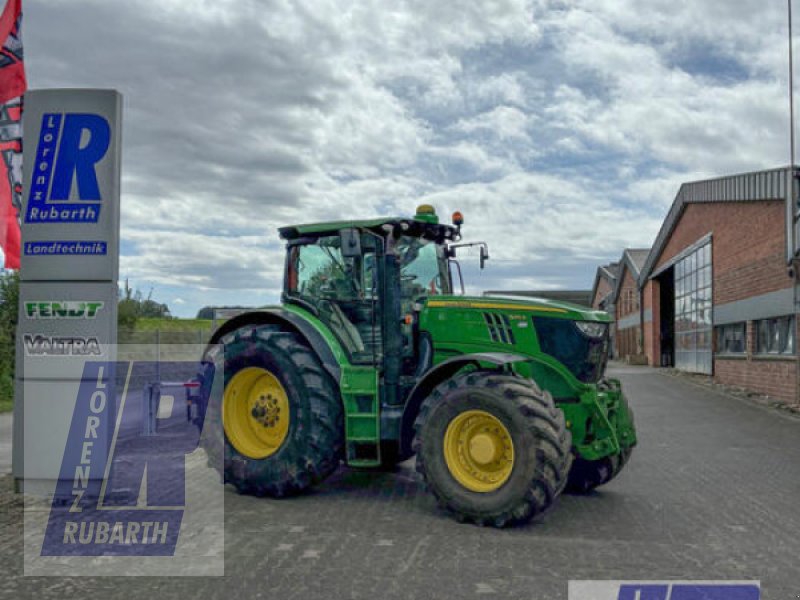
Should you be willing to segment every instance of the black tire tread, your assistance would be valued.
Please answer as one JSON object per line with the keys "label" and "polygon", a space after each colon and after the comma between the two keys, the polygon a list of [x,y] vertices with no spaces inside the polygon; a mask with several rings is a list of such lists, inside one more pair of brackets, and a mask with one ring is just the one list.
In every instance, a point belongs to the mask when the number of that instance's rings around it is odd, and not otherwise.
{"label": "black tire tread", "polygon": [[260,496],[282,497],[297,494],[322,481],[337,469],[343,456],[344,434],[342,406],[336,384],[323,368],[317,356],[298,334],[276,325],[253,325],[234,330],[219,340],[224,347],[226,370],[228,364],[246,363],[261,353],[274,353],[281,356],[293,369],[306,393],[310,427],[301,443],[261,461],[240,455],[226,439],[221,420],[221,405],[209,410],[210,428],[224,439],[216,446],[224,449],[224,457],[209,456],[209,463],[218,469],[221,464],[224,483],[232,483],[239,493]]}
{"label": "black tire tread", "polygon": [[620,453],[602,459],[591,461],[576,457],[568,478],[566,491],[575,494],[588,494],[598,487],[606,484],[615,478],[622,470],[630,458],[633,447],[622,448]]}
{"label": "black tire tread", "polygon": [[[428,398],[424,400],[414,425],[415,433],[412,448],[416,455],[416,469],[425,484],[433,493],[439,505],[459,521],[499,527],[521,524],[550,510],[567,483],[567,478],[572,460],[571,447],[571,435],[566,427],[564,415],[555,405],[551,395],[541,389],[531,380],[511,374],[501,374],[490,371],[475,371],[453,377],[436,387]],[[428,480],[429,476],[422,451],[423,432],[432,411],[441,401],[446,391],[469,387],[481,387],[499,393],[524,416],[527,426],[537,443],[536,452],[540,465],[526,492],[511,507],[497,512],[482,514],[475,512],[468,513],[457,507],[433,485]]]}

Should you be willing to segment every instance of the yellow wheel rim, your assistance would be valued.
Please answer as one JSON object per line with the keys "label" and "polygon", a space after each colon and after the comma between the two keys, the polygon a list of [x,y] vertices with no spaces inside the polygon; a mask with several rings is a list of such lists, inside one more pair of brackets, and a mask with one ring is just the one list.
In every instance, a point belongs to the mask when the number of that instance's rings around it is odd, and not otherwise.
{"label": "yellow wheel rim", "polygon": [[514,460],[514,449],[512,439],[508,430],[500,420],[488,412],[480,410],[470,410],[461,413],[450,422],[445,433],[444,442],[444,453],[447,466],[452,476],[463,486],[472,491],[485,493],[497,490],[506,482],[512,471]]}
{"label": "yellow wheel rim", "polygon": [[276,452],[286,439],[290,423],[289,402],[285,389],[273,373],[266,369],[257,367],[248,367],[236,373],[226,386],[223,399],[223,428],[228,440],[239,453],[250,458],[259,459],[267,458]]}

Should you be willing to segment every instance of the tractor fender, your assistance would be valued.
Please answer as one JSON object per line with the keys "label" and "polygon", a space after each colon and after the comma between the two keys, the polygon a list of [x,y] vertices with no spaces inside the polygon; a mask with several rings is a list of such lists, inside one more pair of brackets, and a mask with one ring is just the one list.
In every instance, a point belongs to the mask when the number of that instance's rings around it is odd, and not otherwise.
{"label": "tractor fender", "polygon": [[213,334],[206,351],[216,344],[227,334],[242,327],[253,325],[281,325],[298,334],[310,345],[321,361],[324,368],[334,379],[339,384],[341,376],[341,369],[329,344],[313,325],[301,316],[292,312],[276,307],[241,314],[227,321]]}
{"label": "tractor fender", "polygon": [[409,394],[403,410],[400,433],[400,450],[403,460],[412,455],[411,446],[414,434],[414,423],[423,401],[430,395],[436,386],[453,376],[465,366],[483,363],[491,363],[499,367],[520,362],[529,362],[532,358],[514,353],[490,352],[483,352],[460,355],[446,360],[433,367],[419,380]]}

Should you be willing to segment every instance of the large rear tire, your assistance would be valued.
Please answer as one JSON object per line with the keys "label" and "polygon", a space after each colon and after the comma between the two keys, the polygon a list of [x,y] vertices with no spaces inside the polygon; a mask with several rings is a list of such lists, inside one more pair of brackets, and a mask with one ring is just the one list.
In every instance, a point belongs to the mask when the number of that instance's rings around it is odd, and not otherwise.
{"label": "large rear tire", "polygon": [[224,438],[216,447],[225,449],[223,459],[212,461],[222,468],[225,483],[231,483],[241,493],[279,497],[298,493],[323,480],[337,469],[343,455],[343,419],[342,406],[336,383],[324,369],[318,357],[298,334],[274,325],[244,326],[224,336],[219,342],[224,345],[224,394],[209,404],[207,418],[212,432]]}
{"label": "large rear tire", "polygon": [[416,421],[413,448],[416,453],[417,470],[442,507],[460,520],[499,527],[524,523],[550,509],[564,488],[571,461],[571,436],[566,427],[563,412],[556,408],[550,394],[538,388],[532,380],[484,370],[458,375],[439,385],[423,403]]}

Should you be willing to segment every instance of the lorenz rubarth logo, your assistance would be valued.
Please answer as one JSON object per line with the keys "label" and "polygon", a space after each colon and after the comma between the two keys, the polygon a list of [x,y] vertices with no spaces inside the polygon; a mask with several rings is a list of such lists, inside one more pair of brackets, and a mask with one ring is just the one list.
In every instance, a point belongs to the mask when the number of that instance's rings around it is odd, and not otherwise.
{"label": "lorenz rubarth logo", "polygon": [[[97,164],[106,156],[111,140],[111,129],[107,120],[100,115],[85,113],[45,113],[42,118],[41,126],[25,218],[25,223],[98,223],[102,200],[96,169]],[[78,199],[72,197],[73,183],[77,191]]]}
{"label": "lorenz rubarth logo", "polygon": [[760,581],[646,581],[642,582],[599,580],[573,580],[568,582],[568,600],[760,600]]}
{"label": "lorenz rubarth logo", "polygon": [[94,319],[98,313],[104,306],[104,302],[100,301],[24,301],[25,316],[29,319]]}
{"label": "lorenz rubarth logo", "polygon": [[[160,428],[164,430],[164,436],[151,437],[141,435],[141,408],[136,400],[130,401],[127,396],[131,380],[137,380],[154,368],[155,363],[87,361],[85,364],[40,556],[172,556],[175,552],[186,504],[186,481],[185,458],[198,448],[202,426],[188,421],[178,402],[170,402],[166,414],[159,405]],[[118,373],[124,376],[124,388],[117,407],[115,380]]]}
{"label": "lorenz rubarth logo", "polygon": [[22,339],[26,356],[100,356],[104,353],[97,337],[54,336],[37,334],[25,334]]}

